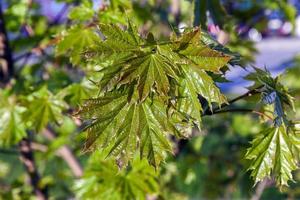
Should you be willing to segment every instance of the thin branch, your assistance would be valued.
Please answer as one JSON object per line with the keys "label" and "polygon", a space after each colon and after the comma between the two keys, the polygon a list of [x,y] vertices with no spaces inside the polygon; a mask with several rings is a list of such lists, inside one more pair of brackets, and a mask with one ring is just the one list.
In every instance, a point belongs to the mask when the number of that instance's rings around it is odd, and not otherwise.
{"label": "thin branch", "polygon": [[47,200],[48,198],[48,194],[47,187],[41,188],[40,185],[40,181],[41,179],[39,173],[38,173],[34,158],[33,151],[32,151],[30,139],[26,138],[23,138],[19,144],[20,158],[21,162],[23,163],[28,175],[29,175],[30,182],[33,188],[35,194],[38,200]]}
{"label": "thin branch", "polygon": [[268,187],[273,184],[274,181],[266,178],[262,181],[257,184],[256,189],[254,195],[249,199],[252,200],[260,200],[260,199],[262,195],[264,190]]}
{"label": "thin branch", "polygon": [[[69,6],[69,4],[65,4],[64,6],[58,13],[52,22],[48,23],[48,25],[45,33],[43,34],[46,35],[50,30],[50,28],[58,23],[59,23],[60,19],[61,19],[68,8]],[[28,59],[31,57],[34,52],[32,50],[28,52],[26,52],[14,58],[15,63],[16,62],[25,57]],[[39,45],[40,41],[38,41],[33,49],[38,50],[43,50],[45,47],[43,48],[40,44]],[[54,41],[52,39],[49,44],[50,44]],[[48,45],[45,46],[47,47]]]}
{"label": "thin branch", "polygon": [[273,118],[270,116],[264,113],[251,109],[237,108],[238,109],[233,109],[219,110],[209,114],[203,116],[212,115],[225,113],[240,112],[249,112],[259,115],[263,117],[265,117],[272,121],[273,121]]}
{"label": "thin branch", "polygon": [[1,59],[2,64],[2,69],[0,69],[0,81],[1,79],[4,83],[8,83],[11,77],[13,76],[14,72],[13,60],[12,53],[8,39],[8,33],[7,35],[6,27],[2,10],[1,2],[0,4],[0,43],[2,43],[1,48],[2,52],[3,50],[3,55],[0,56],[4,59]]}
{"label": "thin branch", "polygon": [[237,101],[242,99],[253,95],[256,94],[260,93],[258,90],[262,88],[264,86],[262,85],[260,86],[259,86],[251,90],[250,90],[244,94],[233,99],[229,101],[227,105],[226,103],[222,105],[221,106],[222,109],[223,107],[228,105],[229,104],[231,104]]}
{"label": "thin branch", "polygon": [[229,103],[224,103],[220,106],[217,106],[212,109],[213,110],[207,109],[202,115],[202,116],[211,115],[214,113],[218,112],[216,111],[221,111],[222,109],[231,105],[237,101],[239,101],[240,100],[256,94],[260,93],[259,90],[260,89],[264,86],[262,85],[260,86],[259,86],[251,90],[250,90],[244,94],[241,95],[229,101],[227,102]]}
{"label": "thin branch", "polygon": [[49,24],[48,26],[52,26],[55,25],[60,22],[61,19],[64,15],[69,6],[70,5],[66,3],[63,7],[57,14],[54,20],[50,23]]}

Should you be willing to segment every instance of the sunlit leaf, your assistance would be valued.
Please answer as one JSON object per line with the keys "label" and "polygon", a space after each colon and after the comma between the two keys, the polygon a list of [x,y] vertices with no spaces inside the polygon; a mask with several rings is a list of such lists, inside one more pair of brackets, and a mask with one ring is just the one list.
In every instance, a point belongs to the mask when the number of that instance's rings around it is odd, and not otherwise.
{"label": "sunlit leaf", "polygon": [[3,146],[8,146],[16,144],[24,137],[26,137],[26,129],[21,117],[22,113],[26,110],[24,107],[21,107],[16,105],[12,105],[8,107],[4,107],[0,108],[0,145]]}
{"label": "sunlit leaf", "polygon": [[160,103],[152,104],[148,101],[141,104],[137,103],[127,103],[127,96],[123,94],[113,94],[103,97],[87,100],[78,114],[86,119],[93,119],[86,128],[88,132],[87,138],[85,146],[85,150],[93,149],[97,144],[103,147],[107,147],[110,149],[108,155],[114,155],[121,158],[126,165],[132,158],[134,154],[138,151],[141,158],[147,158],[150,164],[157,167],[163,159],[166,151],[171,151],[171,145],[168,140],[167,136],[167,132],[174,129],[171,125],[161,120],[168,120],[167,118],[166,111],[163,111],[164,107],[159,107]]}
{"label": "sunlit leaf", "polygon": [[62,119],[62,111],[63,109],[67,109],[65,102],[55,96],[49,91],[48,91],[45,87],[41,89],[28,96],[25,102],[25,103],[28,107],[27,111],[23,114],[23,119],[26,123],[29,129],[33,129],[37,132],[39,132],[45,128],[49,122],[55,123],[59,123]]}
{"label": "sunlit leaf", "polygon": [[149,163],[156,167],[164,160],[165,152],[171,152],[172,148],[168,140],[168,133],[180,137],[187,135],[187,126],[196,124],[200,128],[202,107],[199,101],[199,97],[205,98],[212,109],[212,103],[222,104],[226,102],[226,98],[220,91],[206,71],[218,73],[223,66],[227,64],[231,57],[208,47],[201,40],[201,32],[199,28],[185,31],[181,36],[171,36],[171,40],[160,44],[155,40],[153,35],[149,33],[146,41],[139,35],[134,25],[129,21],[127,29],[122,29],[116,25],[100,24],[99,29],[105,38],[96,43],[85,52],[86,59],[88,63],[101,66],[99,73],[103,74],[99,81],[94,82],[100,87],[100,96],[87,100],[80,110],[79,115],[87,124],[86,129],[88,133],[86,142],[85,150],[92,150],[98,146],[110,149],[109,154],[122,159],[126,165],[133,157],[138,150],[141,158],[147,158]]}
{"label": "sunlit leaf", "polygon": [[252,160],[249,170],[252,170],[251,175],[255,179],[255,183],[262,181],[265,177],[269,177],[274,176],[277,184],[280,186],[287,185],[289,180],[293,180],[292,173],[293,170],[297,169],[297,159],[293,152],[293,148],[298,148],[294,140],[292,139],[291,135],[296,133],[290,132],[285,126],[276,127],[267,129],[262,132],[253,140],[251,148],[248,149],[246,156],[246,158]]}
{"label": "sunlit leaf", "polygon": [[90,167],[87,169],[83,178],[78,181],[75,186],[76,194],[79,199],[98,199],[121,200],[127,200],[133,199],[146,200],[146,196],[150,194],[154,194],[158,192],[158,183],[156,179],[156,172],[152,167],[148,166],[145,160],[134,159],[131,165],[119,171],[113,159],[105,159],[105,154],[103,153],[95,152],[93,156],[91,157],[89,165]]}
{"label": "sunlit leaf", "polygon": [[86,51],[87,48],[92,46],[96,44],[95,43],[99,41],[99,36],[97,36],[95,32],[90,28],[85,27],[85,28],[79,25],[77,25],[62,33],[62,38],[56,47],[56,55],[69,55],[70,57],[70,61],[74,64],[79,64],[82,58],[82,54]]}

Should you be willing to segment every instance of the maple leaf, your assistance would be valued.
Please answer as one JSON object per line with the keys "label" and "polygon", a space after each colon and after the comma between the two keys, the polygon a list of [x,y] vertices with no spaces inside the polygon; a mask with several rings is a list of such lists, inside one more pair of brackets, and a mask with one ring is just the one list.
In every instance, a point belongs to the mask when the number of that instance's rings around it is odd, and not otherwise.
{"label": "maple leaf", "polygon": [[90,48],[96,44],[100,39],[98,35],[90,28],[85,28],[82,26],[77,25],[72,27],[68,30],[62,33],[61,39],[57,45],[55,51],[56,51],[56,55],[62,55],[66,54],[70,56],[70,62],[76,65],[80,63],[82,59],[82,53],[85,52],[88,47]]}
{"label": "maple leaf", "polygon": [[126,165],[132,158],[134,154],[138,151],[140,152],[140,157],[142,158],[146,157],[153,166],[157,167],[164,157],[164,153],[167,151],[171,152],[172,148],[167,136],[173,128],[171,124],[161,120],[167,120],[166,112],[163,111],[164,107],[160,106],[159,102],[154,102],[153,104],[149,101],[140,104],[138,103],[128,103],[126,93],[124,94],[113,94],[93,99],[87,100],[86,102],[79,112],[79,115],[87,119],[93,119],[86,128],[88,132],[87,140],[85,146],[85,150],[93,149],[98,144],[104,148],[108,147],[110,149],[108,155],[122,156],[121,157]]}
{"label": "maple leaf", "polygon": [[44,87],[39,90],[35,92],[28,96],[24,103],[27,107],[27,111],[23,113],[23,120],[26,124],[28,126],[38,132],[42,131],[47,125],[49,122],[60,123],[62,120],[63,115],[62,114],[62,110],[67,107],[66,103],[61,99],[54,95]]}
{"label": "maple leaf", "polygon": [[23,123],[21,115],[23,114],[26,109],[23,107],[19,107],[21,106],[13,105],[15,106],[10,106],[1,108],[0,111],[0,144],[4,146],[7,146],[16,144],[24,137],[26,137],[26,131],[25,124]]}
{"label": "maple leaf", "polygon": [[292,175],[293,170],[297,169],[297,159],[293,151],[294,147],[299,150],[299,146],[291,135],[295,135],[295,132],[290,132],[292,131],[283,125],[279,127],[274,127],[267,129],[262,132],[253,140],[252,145],[248,150],[246,154],[246,158],[252,160],[249,170],[252,170],[251,174],[254,178],[256,183],[263,180],[266,177],[274,176],[277,184],[280,186],[287,185],[289,180],[293,180]]}
{"label": "maple leaf", "polygon": [[[232,58],[210,48],[201,42],[200,28],[185,32],[179,37],[172,36],[170,41],[158,43],[150,32],[146,40],[140,37],[135,27],[129,22],[127,29],[122,29],[115,25],[99,24],[100,30],[105,37],[86,51],[89,55],[87,61],[92,64],[101,65],[101,79],[96,83],[100,89],[100,96],[86,101],[78,113],[87,123],[86,129],[88,133],[85,145],[85,150],[91,150],[99,146],[105,149],[109,149],[109,154],[122,159],[126,165],[138,151],[141,158],[147,158],[149,163],[156,167],[164,160],[165,152],[172,152],[172,147],[168,138],[170,134],[180,137],[186,136],[189,132],[187,126],[195,124],[200,128],[202,108],[198,97],[201,96],[206,99],[210,107],[215,103],[221,104],[226,102],[226,98],[220,91],[206,71],[216,73]],[[170,99],[174,105],[170,107]]]}

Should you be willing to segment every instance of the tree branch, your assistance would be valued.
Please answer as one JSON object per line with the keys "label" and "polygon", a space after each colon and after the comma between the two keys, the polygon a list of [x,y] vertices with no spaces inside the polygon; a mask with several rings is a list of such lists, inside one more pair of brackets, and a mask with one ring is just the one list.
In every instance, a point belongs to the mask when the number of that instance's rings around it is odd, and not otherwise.
{"label": "tree branch", "polygon": [[218,110],[212,113],[206,115],[204,116],[211,115],[220,114],[224,113],[239,112],[249,112],[259,115],[263,117],[265,117],[272,121],[273,121],[273,118],[270,116],[266,114],[252,109],[237,108],[235,109],[230,109],[222,110]]}
{"label": "tree branch", "polygon": [[0,4],[0,43],[2,43],[1,48],[0,46],[1,55],[0,55],[2,58],[0,64],[0,80],[5,83],[8,83],[10,79],[13,75],[14,71],[12,54],[8,39],[8,37],[5,24],[2,8],[1,3]]}
{"label": "tree branch", "polygon": [[23,138],[19,144],[20,158],[21,161],[24,165],[28,175],[29,175],[30,182],[33,188],[33,190],[38,200],[47,200],[48,198],[48,194],[47,187],[41,188],[39,182],[40,184],[40,176],[37,170],[36,165],[34,159],[33,151],[32,151],[30,139],[26,138]]}
{"label": "tree branch", "polygon": [[202,116],[211,115],[222,110],[224,108],[231,105],[237,101],[238,101],[247,97],[260,93],[258,90],[262,88],[264,86],[262,85],[260,86],[259,86],[251,90],[250,90],[244,94],[237,97],[229,101],[227,102],[229,103],[224,103],[220,106],[217,106],[212,109],[213,110],[207,109],[202,115]]}
{"label": "tree branch", "polygon": [[221,106],[221,108],[222,108],[227,105],[230,104],[231,104],[237,101],[242,99],[253,95],[256,94],[260,93],[258,90],[262,88],[264,86],[262,85],[260,86],[259,86],[251,90],[250,90],[244,94],[233,99],[228,102],[228,104],[226,104],[226,103]]}
{"label": "tree branch", "polygon": [[[45,35],[49,32],[51,27],[57,24],[63,16],[66,10],[68,9],[69,5],[67,4],[65,4],[61,10],[58,13],[52,22],[48,23],[47,29],[46,30],[44,34]],[[40,41],[38,41],[31,51],[26,52],[14,58],[15,63],[16,62],[19,61],[19,60],[24,58],[28,59],[32,56],[33,52],[32,50],[34,49],[37,50],[42,50],[46,47],[43,48],[40,44],[39,45]],[[49,44],[51,44],[52,40],[51,40]]]}
{"label": "tree branch", "polygon": [[274,181],[266,178],[262,181],[257,184],[256,189],[254,194],[251,198],[250,200],[259,200],[261,198],[261,194],[262,195],[264,190],[268,187],[274,183]]}

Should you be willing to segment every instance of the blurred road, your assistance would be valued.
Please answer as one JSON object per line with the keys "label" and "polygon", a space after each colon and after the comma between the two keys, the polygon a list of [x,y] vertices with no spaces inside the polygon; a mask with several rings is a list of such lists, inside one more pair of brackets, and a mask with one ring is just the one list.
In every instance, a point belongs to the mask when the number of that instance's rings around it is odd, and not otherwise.
{"label": "blurred road", "polygon": [[[256,46],[259,52],[256,56],[256,61],[255,66],[262,68],[265,66],[270,70],[273,75],[276,75],[282,72],[286,67],[286,63],[292,59],[295,55],[300,54],[300,38],[267,38],[256,44]],[[245,87],[246,87],[252,84],[243,80],[242,77],[249,73],[249,72],[238,67],[233,67],[226,77],[233,82],[224,84],[220,84],[222,90],[227,92],[238,93],[242,93],[246,91]]]}
{"label": "blurred road", "polygon": [[300,38],[269,38],[271,39],[267,39],[263,40],[256,45],[257,49],[258,49],[259,53],[256,57],[256,65],[258,66],[262,66],[266,65],[268,69],[272,71],[277,70],[275,71],[280,70],[280,64],[284,62],[288,61],[294,57],[297,53],[300,53]]}

